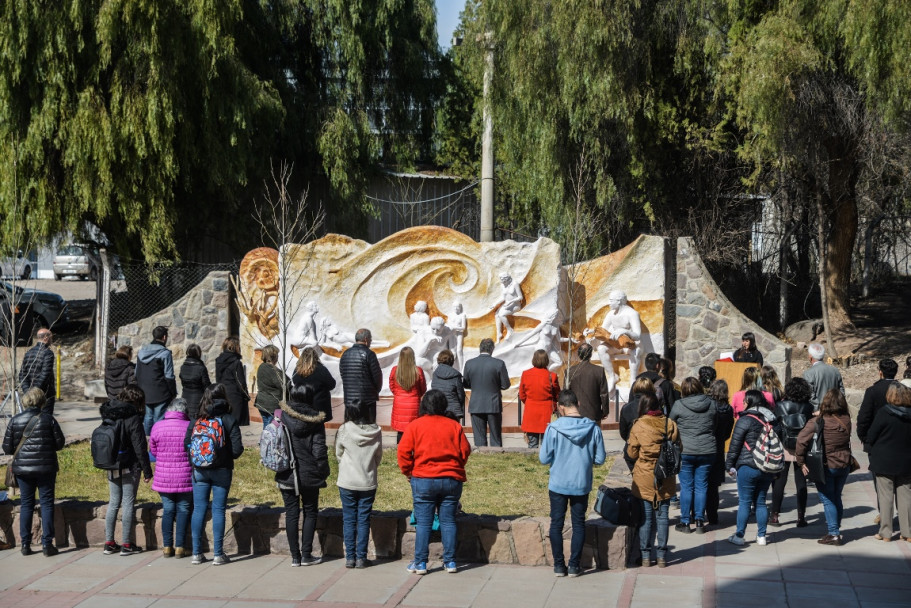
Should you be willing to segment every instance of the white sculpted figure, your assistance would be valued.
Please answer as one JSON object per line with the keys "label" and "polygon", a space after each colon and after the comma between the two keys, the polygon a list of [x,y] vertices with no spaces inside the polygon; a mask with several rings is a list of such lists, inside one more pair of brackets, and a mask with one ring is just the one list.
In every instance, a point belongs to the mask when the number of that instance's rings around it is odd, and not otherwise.
{"label": "white sculpted figure", "polygon": [[610,309],[603,322],[602,327],[595,330],[586,330],[586,334],[598,343],[597,350],[599,357],[607,375],[609,392],[613,392],[619,378],[613,369],[613,356],[624,355],[628,356],[631,380],[637,376],[642,349],[640,345],[641,331],[641,321],[639,313],[629,305],[625,292],[616,290],[607,295]]}
{"label": "white sculpted figure", "polygon": [[410,316],[410,327],[412,332],[416,334],[426,327],[430,325],[430,318],[427,313],[428,307],[427,302],[419,300],[414,304],[414,311]]}
{"label": "white sculpted figure", "polygon": [[454,339],[455,359],[456,369],[461,372],[463,368],[464,362],[463,346],[464,338],[467,328],[467,315],[464,311],[463,305],[460,301],[456,301],[454,307],[454,313],[447,318],[447,325],[451,332],[451,335]]}
{"label": "white sculpted figure", "polygon": [[425,370],[428,375],[432,375],[436,357],[441,352],[449,347],[451,335],[451,330],[445,326],[443,317],[434,317],[428,326],[413,337],[412,342],[414,346],[416,364]]}
{"label": "white sculpted figure", "polygon": [[535,350],[546,350],[550,361],[548,369],[553,372],[557,372],[563,363],[560,344],[569,342],[571,338],[562,338],[560,330],[563,318],[561,311],[555,308],[545,316],[541,323],[535,328],[520,342],[516,344],[516,348],[528,342],[532,337],[537,336],[537,340],[535,344]]}
{"label": "white sculpted figure", "polygon": [[496,330],[496,343],[500,342],[504,327],[506,332],[505,339],[509,339],[513,333],[513,329],[508,320],[508,316],[518,312],[521,308],[524,297],[520,287],[507,272],[502,272],[499,276],[502,286],[502,304],[497,311],[495,316]]}
{"label": "white sculpted figure", "polygon": [[[297,359],[292,349],[302,350],[308,347],[315,347],[318,353],[322,352],[319,346],[322,338],[318,332],[315,317],[319,311],[317,303],[312,300],[305,305],[304,312],[289,323],[286,339],[284,362],[295,364]],[[279,335],[273,340],[279,343],[283,336]]]}

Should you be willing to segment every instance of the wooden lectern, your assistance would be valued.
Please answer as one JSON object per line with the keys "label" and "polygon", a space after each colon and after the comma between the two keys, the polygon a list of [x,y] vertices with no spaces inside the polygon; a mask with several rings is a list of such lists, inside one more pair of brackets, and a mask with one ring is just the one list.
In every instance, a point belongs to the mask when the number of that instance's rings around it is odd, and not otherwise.
{"label": "wooden lectern", "polygon": [[736,362],[716,360],[714,366],[717,375],[717,379],[722,379],[727,382],[729,390],[729,398],[732,398],[734,393],[741,390],[743,378],[743,373],[746,368],[753,367],[757,368],[762,367],[758,363]]}

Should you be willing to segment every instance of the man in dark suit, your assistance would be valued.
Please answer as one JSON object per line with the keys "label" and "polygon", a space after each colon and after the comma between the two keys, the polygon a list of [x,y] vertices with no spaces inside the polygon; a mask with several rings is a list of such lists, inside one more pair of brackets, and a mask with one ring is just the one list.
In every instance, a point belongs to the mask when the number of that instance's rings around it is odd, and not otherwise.
{"label": "man in dark suit", "polygon": [[574,392],[578,400],[578,409],[581,414],[599,424],[609,414],[609,391],[604,369],[590,362],[593,351],[591,344],[583,343],[579,347],[577,352],[580,362],[570,367],[567,387]]}
{"label": "man in dark suit", "polygon": [[463,374],[463,387],[471,390],[469,405],[475,447],[487,446],[487,430],[489,425],[490,433],[490,445],[494,447],[502,447],[502,398],[501,391],[510,387],[510,381],[506,366],[502,360],[492,357],[494,342],[490,339],[483,339],[479,345],[480,355],[466,362]]}

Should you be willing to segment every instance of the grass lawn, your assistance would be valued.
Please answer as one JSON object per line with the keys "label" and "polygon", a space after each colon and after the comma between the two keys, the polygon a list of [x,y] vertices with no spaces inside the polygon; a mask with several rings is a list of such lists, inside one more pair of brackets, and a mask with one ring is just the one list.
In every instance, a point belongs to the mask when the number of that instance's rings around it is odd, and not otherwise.
{"label": "grass lawn", "polygon": [[[537,455],[513,453],[484,454],[474,453],[467,462],[467,478],[461,501],[465,512],[505,517],[550,515],[547,487],[549,469],[538,461]],[[108,487],[104,471],[93,468],[88,441],[66,447],[59,453],[60,467],[56,487],[57,499],[71,498],[81,500],[107,502]],[[273,473],[260,465],[258,450],[248,448],[237,462],[228,505],[250,505],[281,506],[280,495],[273,480]],[[386,449],[379,473],[379,486],[375,507],[377,511],[412,510],[410,485],[397,467],[395,449]],[[331,475],[320,497],[320,507],[342,507],[335,484],[337,464],[334,454],[330,454]],[[595,468],[594,489],[590,498],[591,505],[598,486],[606,475],[612,462],[610,456],[604,466]],[[152,491],[150,485],[142,483],[139,491],[138,502],[159,502],[158,494]],[[0,467],[0,486],[4,478],[5,467]]]}

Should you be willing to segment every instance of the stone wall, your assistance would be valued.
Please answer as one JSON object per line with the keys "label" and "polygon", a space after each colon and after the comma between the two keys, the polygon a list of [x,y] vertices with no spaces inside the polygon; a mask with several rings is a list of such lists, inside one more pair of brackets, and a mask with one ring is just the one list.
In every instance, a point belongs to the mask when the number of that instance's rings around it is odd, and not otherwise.
{"label": "stone wall", "polygon": [[729,302],[712,278],[697,252],[692,238],[678,238],[677,245],[676,367],[676,378],[680,379],[693,375],[703,365],[712,366],[717,359],[720,352],[733,350],[740,346],[742,333],[750,331],[755,334],[757,347],[763,355],[765,363],[775,367],[783,381],[790,378],[791,347],[760,327],[744,315]]}
{"label": "stone wall", "polygon": [[116,344],[133,346],[135,354],[141,346],[152,341],[152,330],[159,325],[169,327],[168,346],[172,351],[175,367],[175,376],[185,356],[186,347],[195,341],[202,349],[202,359],[209,366],[210,375],[214,374],[214,361],[220,353],[223,340],[230,335],[230,318],[231,294],[230,273],[226,271],[213,271],[186,295],[171,305],[144,319],[118,328]]}
{"label": "stone wall", "polygon": [[[549,537],[549,518],[529,517],[506,519],[482,515],[463,515],[458,517],[458,561],[475,563],[501,563],[525,565],[552,565]],[[247,554],[288,554],[284,510],[279,508],[240,506],[227,510],[225,552]],[[604,569],[623,569],[629,560],[638,556],[638,535],[635,529],[614,526],[597,516],[586,521],[586,536],[582,566]],[[107,504],[67,500],[56,503],[55,516],[56,545],[60,547],[75,546],[79,548],[104,545]],[[414,555],[415,528],[409,524],[409,512],[373,512],[368,553],[369,558],[397,558]],[[333,557],[344,557],[341,509],[323,509],[319,516],[313,552]],[[137,506],[134,540],[148,550],[161,547],[161,505],[146,503]],[[0,505],[0,529],[6,539],[18,538],[18,508],[10,501]],[[438,532],[431,535],[430,559],[441,560],[442,546]],[[563,534],[565,554],[569,555],[571,530],[568,518]],[[33,526],[36,539],[41,535],[40,509],[36,508]],[[206,527],[206,540],[212,537],[210,517]],[[114,537],[122,538],[119,520]],[[205,539],[203,551],[212,551]],[[189,531],[185,546],[190,546]]]}

